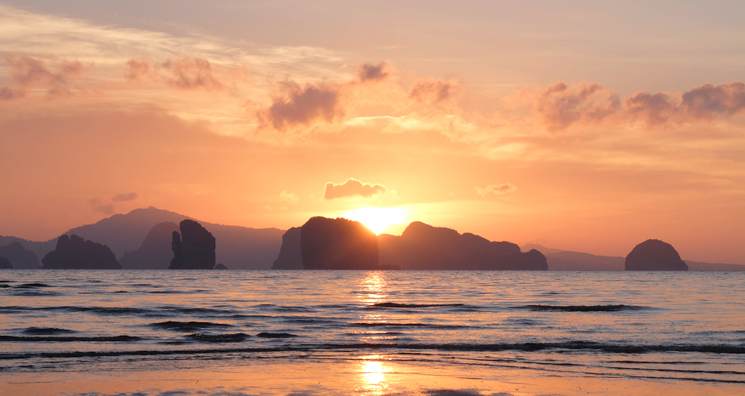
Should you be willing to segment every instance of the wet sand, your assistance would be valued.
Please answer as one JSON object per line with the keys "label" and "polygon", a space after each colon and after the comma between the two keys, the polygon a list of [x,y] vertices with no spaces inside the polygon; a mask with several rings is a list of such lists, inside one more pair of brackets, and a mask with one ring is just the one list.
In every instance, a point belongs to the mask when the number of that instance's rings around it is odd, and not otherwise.
{"label": "wet sand", "polygon": [[133,359],[102,363],[100,367],[77,367],[76,371],[42,372],[37,368],[32,372],[0,373],[0,387],[3,395],[156,395],[160,396],[205,395],[430,395],[440,396],[473,395],[527,396],[550,395],[631,395],[642,396],[673,395],[730,395],[745,394],[745,385],[657,379],[631,378],[615,378],[610,376],[553,374],[537,370],[455,363],[408,361],[405,356],[372,355],[349,358],[334,356],[302,356],[279,358],[264,356],[248,356],[244,359],[231,359],[224,361],[218,357],[173,362],[173,367],[162,367],[162,362]]}

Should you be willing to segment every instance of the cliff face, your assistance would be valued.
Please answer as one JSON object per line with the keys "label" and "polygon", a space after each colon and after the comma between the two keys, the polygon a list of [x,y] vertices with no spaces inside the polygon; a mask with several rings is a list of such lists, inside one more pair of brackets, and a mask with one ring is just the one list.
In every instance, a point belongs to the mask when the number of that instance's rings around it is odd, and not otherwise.
{"label": "cliff face", "polygon": [[479,236],[468,233],[461,234],[451,229],[431,226],[421,222],[412,222],[400,236],[384,235],[379,236],[380,245],[380,261],[382,265],[397,266],[405,270],[544,270],[548,269],[544,255],[535,250],[522,254],[518,245],[508,242],[491,242]]}
{"label": "cliff face", "polygon": [[630,271],[634,270],[647,271],[687,271],[689,266],[681,259],[678,253],[672,245],[656,239],[651,239],[637,245],[627,256],[625,262],[625,270]]}
{"label": "cliff face", "polygon": [[172,222],[164,222],[155,225],[148,233],[145,239],[139,249],[125,253],[120,260],[122,267],[126,269],[167,269],[174,255],[171,246],[173,232],[177,232],[179,229],[178,225]]}
{"label": "cliff face", "polygon": [[362,223],[341,218],[333,219],[321,217],[312,217],[301,227],[300,234],[301,255],[304,269],[348,269],[363,270],[378,269],[378,240],[376,235],[373,231],[366,227]]}
{"label": "cliff face", "polygon": [[48,253],[42,260],[42,269],[122,269],[116,258],[108,246],[86,240],[74,234],[70,236],[64,235],[59,237],[55,250]]}
{"label": "cliff face", "polygon": [[272,265],[272,269],[279,270],[303,270],[303,265],[301,251],[301,227],[292,227],[282,237],[282,243],[279,255]]}
{"label": "cliff face", "polygon": [[39,260],[35,253],[26,249],[18,242],[14,242],[0,247],[0,257],[5,258],[12,266],[12,268],[19,269],[37,269],[39,266]]}
{"label": "cliff face", "polygon": [[216,241],[212,234],[194,220],[183,220],[180,224],[181,235],[176,231],[172,231],[172,243],[171,245],[174,256],[168,269],[214,269],[216,261],[215,257]]}

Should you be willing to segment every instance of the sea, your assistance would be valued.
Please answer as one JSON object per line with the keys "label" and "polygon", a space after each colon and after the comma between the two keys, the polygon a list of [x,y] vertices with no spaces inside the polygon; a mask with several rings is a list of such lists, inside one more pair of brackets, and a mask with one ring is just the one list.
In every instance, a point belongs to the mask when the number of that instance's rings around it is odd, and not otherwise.
{"label": "sea", "polygon": [[0,394],[173,396],[199,394],[224,395],[503,395],[592,395],[657,394],[745,395],[745,272],[431,271],[168,271],[0,270]]}

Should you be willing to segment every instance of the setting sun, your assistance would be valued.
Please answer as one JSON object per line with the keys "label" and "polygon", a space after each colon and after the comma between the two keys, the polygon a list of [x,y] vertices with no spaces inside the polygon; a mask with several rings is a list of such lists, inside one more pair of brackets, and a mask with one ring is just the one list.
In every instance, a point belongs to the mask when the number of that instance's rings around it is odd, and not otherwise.
{"label": "setting sun", "polygon": [[350,220],[359,221],[369,228],[377,234],[381,234],[388,226],[396,224],[402,224],[405,222],[406,214],[406,209],[398,207],[389,208],[366,207],[349,211],[341,216]]}

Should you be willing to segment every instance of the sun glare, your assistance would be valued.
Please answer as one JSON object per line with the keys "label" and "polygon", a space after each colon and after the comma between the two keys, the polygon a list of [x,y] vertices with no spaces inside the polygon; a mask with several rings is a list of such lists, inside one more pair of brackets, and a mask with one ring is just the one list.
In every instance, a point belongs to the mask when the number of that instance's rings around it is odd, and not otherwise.
{"label": "sun glare", "polygon": [[405,222],[406,212],[405,208],[388,208],[366,207],[349,211],[342,215],[342,217],[352,220],[359,221],[369,228],[377,234],[383,233],[388,226],[396,224],[402,224]]}

